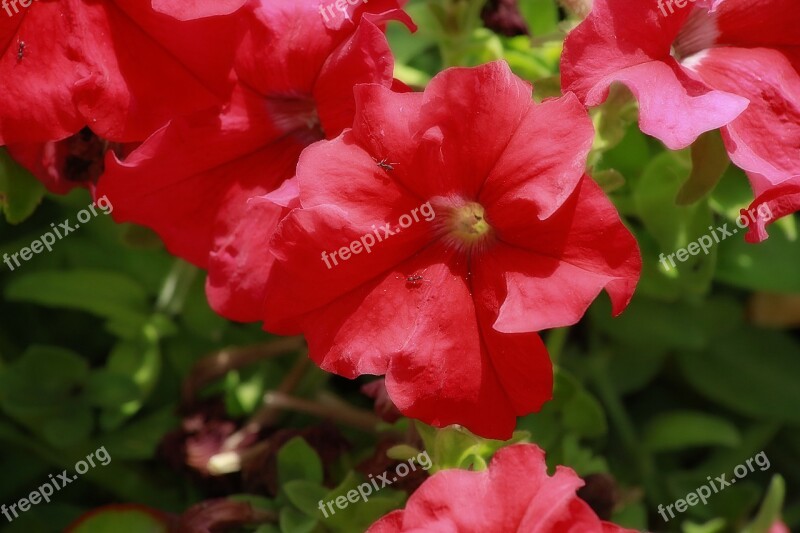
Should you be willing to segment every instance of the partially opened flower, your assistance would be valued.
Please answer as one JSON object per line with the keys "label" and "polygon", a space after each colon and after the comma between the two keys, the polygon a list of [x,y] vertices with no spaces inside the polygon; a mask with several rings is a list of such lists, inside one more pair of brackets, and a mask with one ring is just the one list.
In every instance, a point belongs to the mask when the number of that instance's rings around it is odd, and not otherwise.
{"label": "partially opened flower", "polygon": [[477,472],[462,470],[446,470],[438,472],[425,481],[410,497],[404,509],[391,512],[370,527],[367,533],[438,532],[505,532],[516,531],[530,533],[632,533],[634,531],[600,520],[588,504],[579,498],[575,492],[585,483],[570,468],[558,466],[553,476],[548,476],[544,452],[535,445],[519,444],[500,449],[492,459],[487,470]]}
{"label": "partially opened flower", "polygon": [[591,15],[568,36],[562,61],[562,79],[565,90],[574,91],[585,105],[594,106],[605,100],[611,82],[621,82],[630,88],[640,105],[641,130],[660,139],[671,149],[685,148],[705,131],[721,128],[726,147],[733,162],[748,173],[757,197],[800,175],[800,34],[800,11],[793,0],[718,0],[685,4],[682,8],[671,0],[595,0]]}
{"label": "partially opened flower", "polygon": [[238,243],[272,233],[286,210],[278,206],[267,217],[254,221],[241,217],[249,197],[277,190],[294,172],[299,154],[306,145],[326,137],[333,138],[352,123],[354,111],[353,85],[370,81],[389,87],[393,85],[393,60],[386,38],[378,24],[395,18],[413,26],[394,0],[380,0],[361,5],[356,11],[325,20],[316,0],[265,0],[255,3],[248,12],[247,31],[234,63],[240,81],[230,102],[222,109],[198,113],[184,120],[176,120],[153,135],[123,162],[112,161],[99,186],[115,205],[115,219],[147,225],[158,232],[171,252],[209,270],[209,297],[216,310],[232,320],[255,321],[261,316],[250,314],[251,300],[261,301],[264,275],[273,259],[266,247],[243,253]]}
{"label": "partially opened flower", "polygon": [[239,38],[236,31],[237,17],[230,17],[246,0],[199,0],[184,3],[162,0],[60,0],[30,2],[26,8],[16,2],[3,2],[4,12],[0,12],[0,42],[4,43],[0,63],[0,145],[15,143],[36,143],[60,140],[88,127],[103,139],[116,142],[140,141],[173,117],[221,103],[228,97],[232,83],[231,71],[234,50]]}
{"label": "partially opened flower", "polygon": [[[505,63],[498,62],[473,69],[450,69],[435,77],[424,93],[396,93],[375,84],[356,88],[357,111],[354,127],[336,139],[311,146],[302,155],[296,172],[300,206],[284,219],[271,245],[276,258],[261,307],[266,329],[281,334],[306,333],[312,358],[324,369],[351,378],[361,374],[386,374],[386,389],[402,413],[438,426],[460,423],[483,437],[510,438],[517,416],[536,410],[551,397],[553,375],[548,355],[536,331],[576,323],[603,288],[610,294],[615,314],[625,309],[639,277],[640,259],[636,243],[599,187],[583,173],[594,130],[584,109],[573,95],[534,105],[530,85],[513,75]],[[272,201],[253,199],[248,217],[253,227],[270,216]],[[240,249],[245,255],[266,248],[265,240],[250,235]]]}

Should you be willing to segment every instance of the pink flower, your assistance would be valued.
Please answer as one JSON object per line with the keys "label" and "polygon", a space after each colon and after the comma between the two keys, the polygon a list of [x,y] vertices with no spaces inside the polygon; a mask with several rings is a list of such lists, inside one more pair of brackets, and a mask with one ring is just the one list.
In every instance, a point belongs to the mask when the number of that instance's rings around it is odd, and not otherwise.
{"label": "pink flower", "polygon": [[508,532],[515,531],[529,533],[635,533],[616,525],[601,521],[587,503],[579,498],[575,492],[585,483],[570,468],[558,466],[554,475],[548,476],[544,453],[537,445],[519,444],[500,449],[492,459],[487,470],[477,472],[462,470],[443,470],[430,477],[410,496],[405,509],[392,512],[371,526],[367,533],[436,532]]}
{"label": "pink flower", "polygon": [[562,61],[563,89],[575,92],[584,104],[594,107],[606,99],[610,84],[617,81],[630,88],[640,105],[640,126],[643,131],[660,139],[671,149],[685,148],[705,131],[721,128],[726,147],[733,162],[747,172],[757,197],[800,175],[800,30],[800,12],[794,0],[718,0],[679,7],[671,0],[596,0],[591,15],[568,36]]}

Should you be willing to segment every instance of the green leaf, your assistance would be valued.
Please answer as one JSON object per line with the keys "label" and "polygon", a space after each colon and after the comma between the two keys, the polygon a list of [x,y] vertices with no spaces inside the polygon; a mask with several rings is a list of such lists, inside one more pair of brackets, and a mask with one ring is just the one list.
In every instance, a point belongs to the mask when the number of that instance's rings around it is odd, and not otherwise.
{"label": "green leaf", "polygon": [[[578,473],[578,475],[583,477],[593,473],[601,473],[608,472],[609,468],[605,459],[596,455],[590,448],[582,446],[579,442],[577,435],[573,434],[569,434],[564,437],[561,448],[561,458],[558,462],[568,465]],[[552,464],[549,457],[548,458],[548,463]]]}
{"label": "green leaf", "polygon": [[771,528],[780,518],[786,491],[785,482],[780,475],[775,475],[772,479],[766,495],[759,511],[753,522],[746,527],[742,533],[769,533]]}
{"label": "green leaf", "polygon": [[683,185],[679,192],[676,200],[679,205],[687,205],[692,204],[709,194],[717,184],[729,166],[730,161],[721,136],[718,130],[712,130],[701,135],[691,147],[692,170],[688,179]]}
{"label": "green leaf", "polygon": [[558,394],[563,400],[563,424],[566,429],[579,436],[586,437],[596,437],[604,435],[608,429],[604,411],[599,401],[585,390],[581,383],[562,368],[558,368],[556,375],[556,390],[553,394]]}
{"label": "green leaf", "polygon": [[173,406],[168,406],[143,418],[138,418],[120,429],[98,437],[99,441],[113,451],[114,458],[120,460],[145,460],[153,458],[164,435],[176,427],[178,423]]}
{"label": "green leaf", "polygon": [[533,36],[543,36],[555,32],[558,28],[559,16],[558,7],[555,0],[520,0],[519,5],[520,11],[528,26]]}
{"label": "green leaf", "polygon": [[690,166],[682,153],[664,152],[653,159],[645,169],[635,189],[633,197],[636,211],[646,230],[636,234],[642,248],[643,264],[643,274],[640,289],[646,293],[665,298],[676,299],[684,295],[703,295],[708,291],[713,277],[717,246],[712,246],[704,252],[695,241],[709,234],[709,227],[713,221],[712,213],[707,201],[702,201],[690,206],[676,206],[674,200],[681,185],[689,174]]}
{"label": "green leaf", "polygon": [[723,518],[718,518],[702,524],[695,524],[689,521],[685,522],[682,527],[683,533],[723,533],[725,530],[726,522]]}
{"label": "green leaf", "polygon": [[69,533],[167,533],[169,529],[165,519],[146,509],[130,506],[126,508],[113,507],[102,508],[86,515],[78,525],[71,529]]}
{"label": "green leaf", "polygon": [[0,208],[3,212],[7,222],[11,224],[19,224],[33,214],[36,208],[40,203],[46,191],[45,186],[26,170],[11,159],[6,150],[0,146]]}
{"label": "green leaf", "polygon": [[800,426],[800,411],[796,408],[800,403],[800,389],[797,385],[797,377],[800,373],[800,348],[794,338],[779,332],[757,329],[745,326],[718,339],[702,352],[685,351],[679,354],[678,361],[687,381],[701,394],[739,413],[761,420],[782,421]]}
{"label": "green leaf", "polygon": [[136,389],[136,393],[131,396],[128,401],[107,405],[101,416],[101,426],[106,430],[111,430],[116,428],[140,410],[144,402],[148,398],[155,386],[161,373],[162,362],[158,334],[154,331],[154,327],[146,325],[136,338],[121,341],[116,345],[108,359],[107,366],[108,372],[119,375],[129,376]]}
{"label": "green leaf", "polygon": [[88,363],[84,358],[72,351],[57,347],[35,345],[28,348],[13,366],[13,379],[18,380],[26,384],[35,386],[35,393],[53,396],[67,394],[77,387],[84,385],[90,374]]}
{"label": "green leaf", "polygon": [[281,510],[279,520],[281,533],[309,533],[314,530],[317,525],[317,519],[306,515],[290,507],[285,507]]}
{"label": "green leaf", "polygon": [[322,516],[319,506],[319,502],[325,500],[329,490],[318,483],[302,480],[295,480],[284,484],[281,488],[291,503],[301,511],[310,517],[319,518]]}
{"label": "green leaf", "polygon": [[88,408],[82,408],[77,410],[73,410],[63,413],[64,416],[51,418],[46,420],[41,423],[41,432],[46,441],[54,448],[64,448],[76,445],[86,441],[90,436],[94,428],[94,417]]}
{"label": "green leaf", "polygon": [[[370,493],[366,502],[359,497],[355,504],[350,500],[342,510],[334,504],[332,516],[327,506],[329,516],[324,519],[324,525],[334,531],[345,533],[349,533],[357,531],[366,531],[370,525],[389,512],[399,508],[404,504],[407,495],[403,492],[386,487],[377,492]],[[357,491],[357,487],[362,484],[372,487],[370,482],[356,476],[353,472],[349,472],[344,480],[324,498],[324,502],[334,501],[339,497],[345,497],[349,491]]]}
{"label": "green leaf", "polygon": [[93,430],[94,420],[82,396],[82,390],[89,377],[89,367],[85,360],[73,352],[56,347],[32,346],[16,362],[0,371],[0,404],[7,414],[26,426],[33,432],[41,434],[50,445],[57,448],[63,448],[84,441]]}
{"label": "green leaf", "polygon": [[305,440],[300,437],[295,437],[286,443],[280,450],[277,456],[278,468],[278,477],[280,486],[284,486],[288,482],[296,480],[303,480],[321,484],[323,480],[323,468],[322,463],[316,451],[307,444]]}
{"label": "green leaf", "polygon": [[786,293],[791,292],[800,292],[800,277],[790,265],[800,265],[800,247],[796,242],[792,242],[780,231],[771,231],[768,239],[756,245],[745,242],[740,232],[732,238],[728,238],[720,244],[717,269],[715,277],[718,280],[734,286],[750,290]]}
{"label": "green leaf", "polygon": [[142,322],[148,312],[147,305],[147,295],[140,285],[126,276],[111,272],[81,270],[68,272],[36,272],[20,276],[12,280],[8,285],[5,292],[6,298],[11,301],[34,303],[49,307],[75,309],[91,313],[104,318],[134,322]]}
{"label": "green leaf", "polygon": [[101,407],[117,408],[122,404],[133,401],[139,397],[139,389],[130,375],[112,372],[112,371],[101,369],[93,372],[89,378],[85,391],[86,399],[92,406]]}
{"label": "green leaf", "polygon": [[653,452],[660,452],[678,450],[700,446],[720,446],[733,447],[738,446],[741,441],[740,433],[734,425],[725,419],[700,412],[684,411],[672,411],[657,416],[646,425],[644,431],[644,444]]}
{"label": "green leaf", "polygon": [[[718,336],[735,330],[743,323],[743,312],[739,303],[730,298],[714,297],[699,303],[666,303],[642,296],[637,296],[632,301],[625,313],[613,319],[609,302],[603,299],[597,301],[590,309],[592,321],[604,334],[614,341],[640,350],[643,357],[660,357],[658,353],[674,349],[687,350],[702,350]],[[681,335],[676,335],[674,331],[680,331]]]}
{"label": "green leaf", "polygon": [[595,438],[605,435],[608,429],[605,411],[597,399],[586,390],[583,384],[561,367],[556,367],[553,400],[547,403],[540,412],[528,415],[520,419],[517,425],[517,429],[529,431],[532,436],[533,441],[549,451],[548,462],[555,459],[576,469],[582,469],[582,473],[608,470],[604,462],[595,459],[590,450],[582,448],[579,442],[580,438]]}

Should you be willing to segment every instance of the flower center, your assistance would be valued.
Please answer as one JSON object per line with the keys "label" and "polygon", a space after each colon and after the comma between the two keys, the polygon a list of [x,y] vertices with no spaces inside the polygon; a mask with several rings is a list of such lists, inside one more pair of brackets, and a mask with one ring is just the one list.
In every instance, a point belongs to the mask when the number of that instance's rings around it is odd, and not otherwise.
{"label": "flower center", "polygon": [[280,130],[287,134],[293,135],[303,143],[308,144],[324,139],[325,135],[317,111],[315,101],[310,97],[295,96],[289,97],[267,97],[267,108],[271,117]]}
{"label": "flower center", "polygon": [[695,7],[687,18],[673,44],[672,48],[674,57],[680,62],[714,46],[719,36],[719,32],[716,13],[710,13],[707,8]]}
{"label": "flower center", "polygon": [[494,235],[494,231],[486,217],[484,207],[477,202],[469,202],[461,206],[452,207],[446,222],[449,239],[454,245],[465,250],[479,249],[487,246],[491,241]]}

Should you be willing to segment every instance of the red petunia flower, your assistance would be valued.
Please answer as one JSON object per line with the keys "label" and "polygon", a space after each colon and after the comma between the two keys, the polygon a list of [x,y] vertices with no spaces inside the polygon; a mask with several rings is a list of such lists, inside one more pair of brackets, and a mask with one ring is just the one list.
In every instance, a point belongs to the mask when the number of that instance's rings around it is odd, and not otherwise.
{"label": "red petunia flower", "polygon": [[606,98],[610,83],[617,81],[627,85],[639,101],[641,130],[660,139],[672,150],[689,146],[702,132],[721,128],[726,147],[733,162],[748,173],[757,197],[800,175],[800,31],[800,13],[794,0],[718,0],[685,4],[682,8],[670,0],[595,0],[591,15],[568,36],[562,61],[563,87],[576,93],[587,106],[599,105]]}
{"label": "red petunia flower", "polygon": [[391,512],[370,527],[367,533],[436,532],[478,532],[522,531],[529,533],[631,533],[634,531],[600,520],[588,504],[577,496],[576,490],[585,484],[571,468],[558,466],[553,476],[548,476],[544,453],[537,445],[519,444],[500,449],[492,459],[487,470],[477,472],[462,470],[446,470],[438,472],[425,481],[410,497],[404,509]]}
{"label": "red petunia flower", "polygon": [[[530,85],[513,75],[505,63],[497,62],[474,69],[450,69],[436,76],[424,93],[398,94],[378,85],[357,86],[355,127],[336,139],[311,145],[302,155],[296,172],[300,206],[284,219],[271,245],[277,259],[269,278],[262,312],[267,330],[282,334],[306,333],[312,358],[324,369],[351,378],[361,374],[385,374],[390,397],[404,414],[438,426],[458,423],[483,436],[506,439],[513,431],[516,417],[538,409],[552,394],[552,368],[537,330],[575,324],[604,287],[612,299],[614,314],[621,312],[631,298],[641,268],[637,245],[598,186],[583,173],[594,130],[584,109],[573,95],[534,106]],[[272,211],[272,202],[251,200],[249,219],[253,228]],[[264,240],[250,235],[240,250],[244,255],[268,248]]]}
{"label": "red petunia flower", "polygon": [[240,80],[231,102],[221,111],[201,112],[187,119],[174,121],[154,134],[123,162],[111,161],[99,187],[115,205],[115,219],[147,225],[159,233],[171,252],[209,270],[208,296],[215,309],[228,318],[241,321],[258,321],[260,314],[249,314],[263,298],[264,274],[273,260],[266,247],[242,252],[238,243],[266,235],[268,240],[286,210],[277,206],[266,216],[256,221],[241,217],[248,198],[276,190],[293,175],[300,152],[309,144],[326,137],[333,138],[352,124],[354,109],[353,86],[364,81],[391,87],[393,83],[393,59],[385,36],[377,25],[392,19],[414,26],[395,0],[375,0],[346,13],[323,17],[315,0],[263,0],[248,12],[248,30],[237,53],[235,69]]}
{"label": "red petunia flower", "polygon": [[246,0],[196,0],[188,3],[162,0],[77,0],[37,1],[26,7],[10,0],[2,2],[0,14],[0,40],[3,44],[0,60],[0,144],[45,142],[63,139],[88,126],[100,137],[116,142],[140,141],[173,117],[221,103],[228,97],[232,83],[231,72],[234,49],[239,38],[236,32],[237,18],[228,16],[244,4]]}

